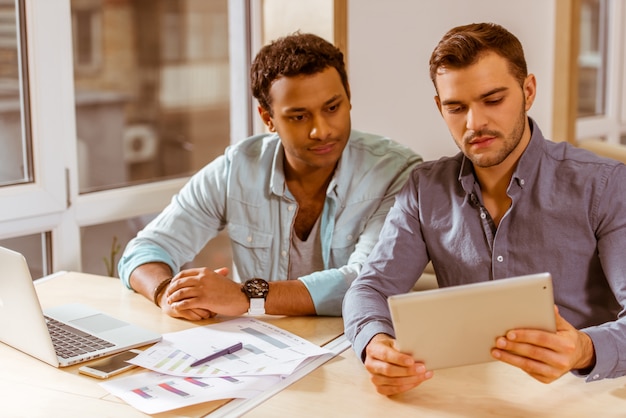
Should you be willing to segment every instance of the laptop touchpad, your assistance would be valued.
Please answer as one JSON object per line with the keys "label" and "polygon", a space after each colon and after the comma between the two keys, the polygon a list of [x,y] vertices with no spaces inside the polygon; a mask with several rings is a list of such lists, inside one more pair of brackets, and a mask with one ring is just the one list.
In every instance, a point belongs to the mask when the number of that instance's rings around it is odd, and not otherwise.
{"label": "laptop touchpad", "polygon": [[86,317],[85,317],[70,321],[73,324],[84,329],[86,329],[96,333],[105,331],[126,326],[129,324],[112,317],[102,314],[96,314]]}

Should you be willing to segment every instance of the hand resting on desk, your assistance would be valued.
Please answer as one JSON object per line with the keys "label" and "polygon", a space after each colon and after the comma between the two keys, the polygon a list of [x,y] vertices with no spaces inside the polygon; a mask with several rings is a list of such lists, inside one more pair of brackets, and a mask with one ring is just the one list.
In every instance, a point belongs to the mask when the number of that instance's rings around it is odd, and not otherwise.
{"label": "hand resting on desk", "polygon": [[[202,319],[214,316],[218,313],[229,316],[239,316],[246,312],[249,304],[248,299],[241,290],[241,285],[228,278],[229,271],[226,267],[212,271],[207,268],[194,268],[180,271],[172,280],[165,293],[164,308],[169,315],[192,320]],[[208,312],[208,316],[201,318],[196,317],[198,312]]]}
{"label": "hand resting on desk", "polygon": [[[193,320],[203,319],[217,314],[229,316],[238,316],[247,313],[250,306],[249,298],[241,291],[241,284],[228,279],[229,269],[223,268],[213,271],[207,268],[194,268],[181,271],[174,277],[164,293],[162,305],[165,312],[172,316]],[[286,280],[269,283],[270,288],[265,305],[265,313],[271,315],[289,315],[294,316],[315,315],[316,311],[311,296],[301,280]]]}
{"label": "hand resting on desk", "polygon": [[[205,267],[182,270],[172,278],[172,271],[166,263],[152,262],[137,267],[130,276],[130,282],[133,289],[150,299],[157,298],[155,302],[164,312],[173,317],[191,320],[200,320],[213,317],[217,314],[229,316],[238,316],[246,313],[250,306],[248,298],[241,290],[242,285],[229,278],[229,269],[224,267],[214,270]],[[302,281],[295,279],[269,283],[270,290],[265,302],[265,314],[272,315],[304,316],[316,314],[315,306],[308,290]],[[168,285],[161,292],[158,287],[163,282]]]}

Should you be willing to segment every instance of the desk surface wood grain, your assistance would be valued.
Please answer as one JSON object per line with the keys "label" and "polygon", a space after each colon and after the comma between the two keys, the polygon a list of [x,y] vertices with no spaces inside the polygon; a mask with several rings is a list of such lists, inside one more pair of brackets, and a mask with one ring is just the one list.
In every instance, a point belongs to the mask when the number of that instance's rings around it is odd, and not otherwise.
{"label": "desk surface wood grain", "polygon": [[589,383],[569,373],[551,384],[540,383],[519,370],[503,363],[495,362],[436,371],[432,379],[406,393],[390,397],[378,394],[369,379],[368,374],[352,349],[349,349],[248,413],[244,417],[265,418],[284,417],[315,418],[330,416],[337,417],[408,417],[449,418],[453,417],[498,418],[506,417],[537,418],[585,417],[608,418],[626,417],[626,377]]}
{"label": "desk surface wood grain", "polygon": [[[78,365],[58,369],[0,343],[0,390],[1,395],[0,416],[15,417],[83,417],[87,416],[142,417],[146,415],[128,405],[99,386],[99,380],[78,373]],[[42,308],[76,302],[81,302],[119,318],[161,333],[173,332],[230,319],[226,317],[194,322],[172,318],[164,314],[148,300],[123,286],[118,279],[73,272],[69,272],[53,278],[38,282],[36,287]],[[327,343],[343,333],[343,325],[340,318],[292,317],[265,316],[258,319],[266,321],[319,345]],[[230,400],[220,400],[178,409],[153,416],[158,417],[199,417],[207,415]],[[126,373],[138,373],[138,368]]]}

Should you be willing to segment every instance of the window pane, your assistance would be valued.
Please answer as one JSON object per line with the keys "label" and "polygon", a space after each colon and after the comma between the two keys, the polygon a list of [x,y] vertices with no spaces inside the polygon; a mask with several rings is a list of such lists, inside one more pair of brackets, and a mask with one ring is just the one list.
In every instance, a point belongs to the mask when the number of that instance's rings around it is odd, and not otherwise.
{"label": "window pane", "polygon": [[[134,218],[123,221],[90,226],[81,228],[81,247],[83,271],[87,273],[118,277],[117,264],[127,243],[157,214]],[[226,232],[222,231],[216,238],[212,239],[193,261],[182,268],[201,267],[206,267],[213,269],[232,266],[232,253],[229,239]]]}
{"label": "window pane", "polygon": [[89,273],[114,277],[118,277],[117,268],[117,263],[126,245],[136,234],[153,216],[145,217],[140,217],[131,219],[124,221],[114,222],[90,226],[80,228],[81,239],[82,271]]}
{"label": "window pane", "polygon": [[49,259],[48,253],[50,233],[44,233],[0,240],[0,246],[19,252],[26,258],[32,278],[37,279],[52,273],[47,262]]}
{"label": "window pane", "polygon": [[76,129],[78,138],[79,186],[82,193],[190,175],[222,153],[229,142],[229,76],[227,0],[72,0],[76,102]]}
{"label": "window pane", "polygon": [[582,0],[581,6],[579,72],[578,117],[601,115],[605,113],[605,96],[607,53],[606,41],[608,32],[608,22],[606,10],[606,0]]}
{"label": "window pane", "polygon": [[26,73],[21,55],[24,48],[24,40],[19,38],[20,28],[20,22],[14,0],[0,0],[0,186],[30,182],[33,181],[32,167],[30,153],[30,140],[26,127],[30,125],[26,119],[28,113],[23,110],[28,108],[25,101],[28,95],[24,93],[27,88],[26,83],[22,75]]}

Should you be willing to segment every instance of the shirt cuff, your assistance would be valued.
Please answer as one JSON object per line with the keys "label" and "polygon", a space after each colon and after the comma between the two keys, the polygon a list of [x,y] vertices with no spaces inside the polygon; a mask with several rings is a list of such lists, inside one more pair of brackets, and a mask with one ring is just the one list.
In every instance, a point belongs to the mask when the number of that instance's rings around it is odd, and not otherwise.
{"label": "shirt cuff", "polygon": [[349,286],[346,282],[342,273],[336,269],[331,269],[313,273],[299,278],[304,284],[311,296],[316,310],[316,314],[320,316],[341,316],[342,312],[342,308],[343,298]]}
{"label": "shirt cuff", "polygon": [[131,248],[129,252],[124,254],[121,258],[118,264],[118,270],[121,281],[127,288],[132,289],[130,282],[130,276],[134,270],[141,265],[153,262],[161,262],[169,265],[173,272],[177,271],[171,258],[163,249],[155,245],[143,244],[141,248],[133,249]]}
{"label": "shirt cuff", "polygon": [[594,347],[596,361],[594,366],[589,372],[584,374],[576,370],[571,371],[574,375],[585,378],[587,382],[591,382],[607,378],[614,377],[615,373],[616,364],[619,358],[619,352],[609,330],[601,326],[599,327],[592,327],[580,330],[589,335],[592,340]]}
{"label": "shirt cuff", "polygon": [[379,321],[371,321],[362,328],[355,337],[352,345],[355,352],[359,359],[363,362],[365,361],[366,352],[365,349],[373,337],[378,334],[386,334],[395,339],[395,333],[392,324]]}

